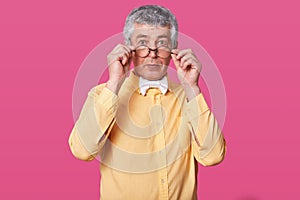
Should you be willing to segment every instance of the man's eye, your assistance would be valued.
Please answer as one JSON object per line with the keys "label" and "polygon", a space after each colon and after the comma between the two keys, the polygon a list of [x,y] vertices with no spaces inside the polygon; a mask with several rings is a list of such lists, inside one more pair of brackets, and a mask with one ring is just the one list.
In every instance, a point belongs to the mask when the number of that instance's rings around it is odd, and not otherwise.
{"label": "man's eye", "polygon": [[141,40],[137,42],[139,43],[137,44],[142,45],[146,45],[148,43],[144,40]]}
{"label": "man's eye", "polygon": [[168,43],[166,42],[167,41],[161,40],[157,42],[157,45],[162,46],[162,45],[166,45]]}

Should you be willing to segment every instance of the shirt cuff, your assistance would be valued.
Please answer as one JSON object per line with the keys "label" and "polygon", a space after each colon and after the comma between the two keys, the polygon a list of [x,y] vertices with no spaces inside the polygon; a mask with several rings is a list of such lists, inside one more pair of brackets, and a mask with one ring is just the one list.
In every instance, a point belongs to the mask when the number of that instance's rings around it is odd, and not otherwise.
{"label": "shirt cuff", "polygon": [[[115,112],[117,108],[118,96],[105,86],[102,89],[102,91],[100,87],[96,87],[96,93],[100,95],[98,95],[95,98],[95,105],[101,105],[105,108],[110,108]],[[99,89],[101,90],[100,94],[99,93]]]}
{"label": "shirt cuff", "polygon": [[198,95],[190,101],[186,103],[185,110],[187,116],[189,121],[190,121],[200,116],[200,115],[208,110],[209,110],[209,108],[202,93],[201,93]]}
{"label": "shirt cuff", "polygon": [[78,120],[77,119],[76,126],[78,131],[78,135],[80,138],[85,148],[91,153],[97,151],[98,147],[98,143],[102,138],[104,134],[113,120],[114,117],[117,110],[117,104],[118,98],[116,95],[103,85],[98,85],[90,90],[88,97],[84,105]]}

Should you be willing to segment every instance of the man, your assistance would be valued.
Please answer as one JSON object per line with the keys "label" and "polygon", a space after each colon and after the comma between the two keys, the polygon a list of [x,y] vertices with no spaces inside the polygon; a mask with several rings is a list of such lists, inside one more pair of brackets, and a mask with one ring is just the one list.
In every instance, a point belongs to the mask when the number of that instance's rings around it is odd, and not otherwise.
{"label": "man", "polygon": [[[79,118],[76,122],[69,139],[69,145],[74,156],[82,160],[92,160],[96,157],[100,159],[101,183],[100,199],[127,199],[131,200],[140,199],[197,199],[197,163],[207,166],[218,164],[223,160],[226,148],[225,141],[216,120],[207,105],[198,84],[201,68],[201,64],[191,49],[177,49],[178,26],[174,16],[168,9],[159,6],[149,5],[134,9],[127,17],[124,29],[125,44],[119,44],[111,51],[107,57],[109,69],[109,80],[105,83],[92,88],[82,110]],[[175,64],[180,84],[172,82],[167,75],[167,69],[171,59]],[[127,79],[125,74],[129,73],[131,62],[135,66]]]}

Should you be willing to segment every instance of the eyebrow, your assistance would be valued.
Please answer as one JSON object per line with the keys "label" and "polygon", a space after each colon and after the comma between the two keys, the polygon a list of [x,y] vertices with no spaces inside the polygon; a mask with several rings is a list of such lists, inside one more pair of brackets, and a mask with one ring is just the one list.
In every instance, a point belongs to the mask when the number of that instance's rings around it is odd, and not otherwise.
{"label": "eyebrow", "polygon": [[165,35],[161,35],[157,37],[158,39],[163,38],[168,38],[166,39],[170,38],[168,36],[164,34]]}
{"label": "eyebrow", "polygon": [[137,35],[136,39],[142,38],[146,38],[150,36],[144,34],[140,34],[138,35]]}
{"label": "eyebrow", "polygon": [[[143,38],[149,38],[149,35],[141,34],[140,34],[136,36],[136,39]],[[164,34],[165,35],[160,35],[156,38],[158,39],[163,38],[168,38],[166,39],[170,38],[168,36]]]}

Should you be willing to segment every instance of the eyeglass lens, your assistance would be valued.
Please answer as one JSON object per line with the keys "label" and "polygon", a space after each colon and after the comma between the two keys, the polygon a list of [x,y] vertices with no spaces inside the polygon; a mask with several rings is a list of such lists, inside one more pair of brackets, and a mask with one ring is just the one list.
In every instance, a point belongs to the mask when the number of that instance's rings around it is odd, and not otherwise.
{"label": "eyeglass lens", "polygon": [[171,54],[171,50],[166,47],[159,47],[155,49],[150,49],[149,47],[145,46],[140,46],[135,49],[135,52],[138,57],[143,57],[141,58],[147,57],[150,53],[150,51],[155,51],[156,55],[157,56],[161,58],[168,58]]}

